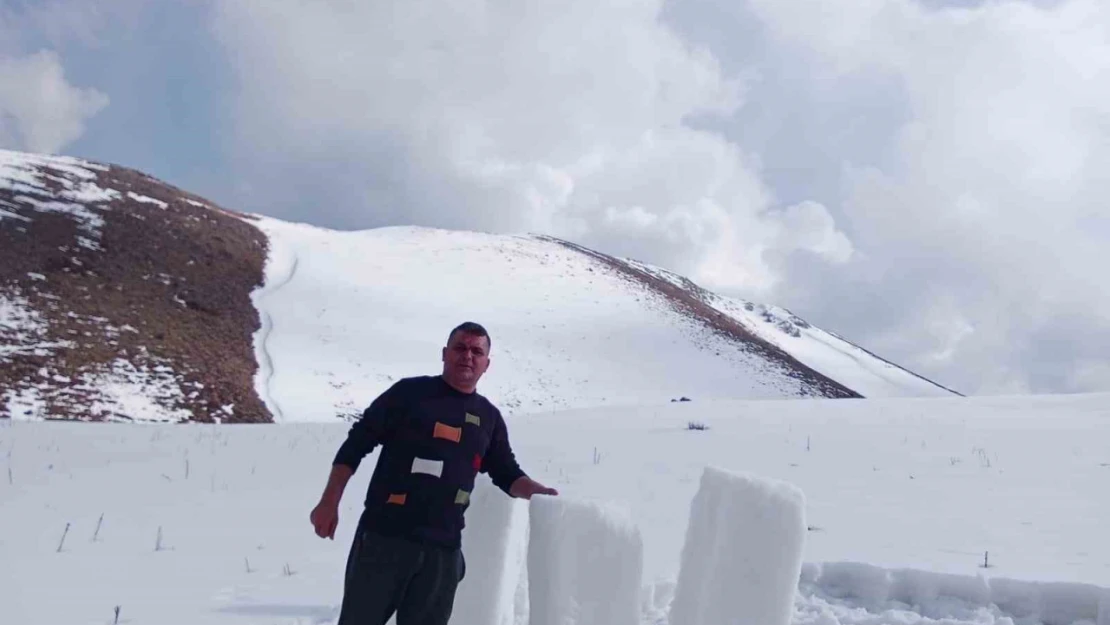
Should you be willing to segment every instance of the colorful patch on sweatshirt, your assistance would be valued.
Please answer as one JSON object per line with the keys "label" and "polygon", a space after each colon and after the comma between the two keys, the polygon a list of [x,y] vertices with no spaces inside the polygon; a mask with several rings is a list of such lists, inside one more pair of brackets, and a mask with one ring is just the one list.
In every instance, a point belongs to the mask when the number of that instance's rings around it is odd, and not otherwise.
{"label": "colorful patch on sweatshirt", "polygon": [[456,443],[460,442],[462,434],[462,428],[450,426],[439,422],[436,422],[434,429],[433,436],[434,438],[445,439]]}

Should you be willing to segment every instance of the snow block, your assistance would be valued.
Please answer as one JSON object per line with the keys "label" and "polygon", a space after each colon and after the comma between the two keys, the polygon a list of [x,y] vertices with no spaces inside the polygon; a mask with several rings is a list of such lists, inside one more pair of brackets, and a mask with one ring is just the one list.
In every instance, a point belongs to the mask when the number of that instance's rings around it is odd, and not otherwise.
{"label": "snow block", "polygon": [[470,625],[511,625],[514,621],[513,608],[514,596],[526,554],[527,511],[524,501],[512,499],[491,483],[488,477],[479,474],[470,498],[470,506],[466,513],[466,524],[462,537],[462,548],[467,567],[466,574],[457,591],[452,621]]}
{"label": "snow block", "polygon": [[640,625],[640,594],[643,566],[643,547],[641,534],[627,511],[608,506],[571,500],[561,497],[536,496],[530,502],[528,564],[529,625]]}
{"label": "snow block", "polygon": [[883,568],[869,564],[857,562],[832,562],[821,565],[820,584],[823,591],[831,597],[850,600],[871,612],[881,612],[890,598],[893,582],[891,573]]}
{"label": "snow block", "polygon": [[890,599],[904,604],[920,606],[934,605],[950,598],[954,598],[972,605],[986,606],[991,604],[991,590],[987,578],[980,576],[969,576],[908,569],[891,571],[892,583]]}
{"label": "snow block", "polygon": [[1101,611],[1104,605],[1106,589],[1091,585],[1065,582],[1040,582],[1002,578],[990,579],[992,600],[1001,610],[1017,619],[1026,620],[1052,625],[1069,625],[1080,622],[1103,624]]}
{"label": "snow block", "polygon": [[703,473],[697,494],[693,499],[674,599],[671,605],[669,623],[685,625],[789,625],[800,576],[806,531],[804,494],[797,487],[784,482],[707,467]]}

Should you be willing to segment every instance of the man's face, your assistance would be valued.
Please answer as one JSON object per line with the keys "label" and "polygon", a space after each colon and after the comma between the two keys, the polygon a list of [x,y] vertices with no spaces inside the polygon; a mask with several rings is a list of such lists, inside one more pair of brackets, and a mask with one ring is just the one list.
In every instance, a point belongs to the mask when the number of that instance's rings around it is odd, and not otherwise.
{"label": "man's face", "polygon": [[450,340],[448,344],[443,350],[444,375],[450,380],[464,386],[474,386],[487,369],[490,362],[488,350],[489,346],[487,338],[458,331]]}

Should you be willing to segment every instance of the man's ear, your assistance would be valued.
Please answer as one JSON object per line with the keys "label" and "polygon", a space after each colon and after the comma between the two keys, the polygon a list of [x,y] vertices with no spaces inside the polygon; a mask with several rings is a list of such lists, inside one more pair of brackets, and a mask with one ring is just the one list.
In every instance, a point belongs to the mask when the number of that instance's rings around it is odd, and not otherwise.
{"label": "man's ear", "polygon": [[445,347],[441,348],[441,361],[446,362],[446,357],[447,349],[448,348]]}

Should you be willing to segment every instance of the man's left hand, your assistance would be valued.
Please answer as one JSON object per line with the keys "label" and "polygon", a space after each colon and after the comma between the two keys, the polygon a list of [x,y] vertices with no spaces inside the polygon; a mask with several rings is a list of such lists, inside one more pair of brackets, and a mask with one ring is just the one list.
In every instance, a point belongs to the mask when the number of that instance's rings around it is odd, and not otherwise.
{"label": "man's left hand", "polygon": [[543,495],[558,496],[558,490],[548,487],[526,476],[517,479],[510,487],[510,495],[514,497],[530,500],[532,496],[538,494]]}

